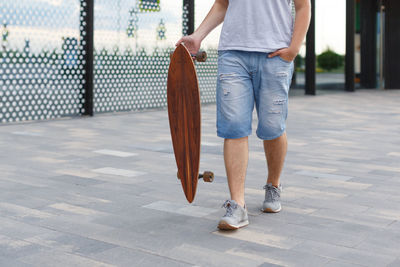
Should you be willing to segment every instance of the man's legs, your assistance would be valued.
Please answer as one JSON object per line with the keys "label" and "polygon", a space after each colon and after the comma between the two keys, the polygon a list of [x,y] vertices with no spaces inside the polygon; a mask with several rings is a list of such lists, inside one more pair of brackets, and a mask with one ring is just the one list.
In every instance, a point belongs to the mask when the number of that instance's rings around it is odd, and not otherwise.
{"label": "man's legs", "polygon": [[[244,200],[245,180],[248,162],[248,137],[237,139],[225,139],[224,146],[224,158],[231,199],[234,200],[243,207],[245,202]],[[273,140],[264,140],[264,147],[268,168],[268,178],[267,183],[272,183],[272,186],[279,187],[280,176],[284,163],[287,150],[287,141],[286,132],[283,135]]]}
{"label": "man's legs", "polygon": [[287,150],[287,140],[285,132],[288,109],[288,93],[293,71],[293,62],[286,62],[277,56],[260,61],[260,72],[255,80],[256,84],[254,85],[256,98],[256,105],[258,113],[259,122],[257,130],[257,134],[260,139],[264,140],[264,147],[268,168],[268,175],[267,182],[264,187],[265,191],[265,197],[262,209],[265,212],[270,212],[275,213],[281,210],[280,196],[281,192],[280,181],[280,177],[283,167]]}
{"label": "man's legs", "polygon": [[239,51],[220,51],[218,61],[217,100],[217,134],[224,139],[224,158],[229,188],[231,195],[231,199],[226,201],[223,206],[226,210],[226,214],[219,220],[218,228],[228,230],[241,228],[249,224],[247,212],[244,199],[244,188],[248,159],[248,137],[252,130],[252,116],[254,108],[254,94],[251,71],[252,67],[251,63],[255,55],[249,52]]}
{"label": "man's legs", "polygon": [[243,138],[235,139],[225,139],[224,144],[224,159],[231,199],[237,202],[240,206],[244,207],[245,202],[244,199],[244,192],[245,180],[248,162],[248,136]]}
{"label": "man's legs", "polygon": [[231,200],[226,200],[223,206],[226,208],[226,213],[221,219],[218,224],[218,229],[229,230],[234,230],[245,226],[249,224],[247,211],[244,200],[244,188],[248,157],[248,137],[242,137],[244,138],[232,139],[225,139],[224,144],[224,158],[229,188],[231,195]]}
{"label": "man's legs", "polygon": [[284,134],[277,138],[272,140],[263,140],[265,154],[266,156],[268,168],[268,175],[267,184],[271,183],[274,187],[279,187],[280,183],[280,175],[282,171],[287,151],[287,137],[285,132]]}

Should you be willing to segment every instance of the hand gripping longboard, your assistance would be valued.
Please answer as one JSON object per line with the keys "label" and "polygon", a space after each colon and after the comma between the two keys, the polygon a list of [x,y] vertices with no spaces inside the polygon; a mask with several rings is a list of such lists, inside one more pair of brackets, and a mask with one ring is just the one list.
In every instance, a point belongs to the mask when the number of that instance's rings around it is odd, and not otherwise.
{"label": "hand gripping longboard", "polygon": [[[195,54],[191,54],[192,58],[193,59],[199,62],[206,62],[207,58],[207,53],[204,51],[200,50],[199,52],[198,50],[198,53],[194,55]],[[172,61],[172,56],[174,53],[175,52],[170,52],[170,58]]]}
{"label": "hand gripping longboard", "polygon": [[213,172],[205,172],[199,175],[200,152],[201,138],[201,117],[200,96],[197,76],[193,60],[195,59],[204,62],[207,56],[205,52],[198,52],[195,56],[191,55],[184,45],[180,44],[170,56],[171,60],[168,73],[167,92],[168,113],[172,142],[178,171],[176,176],[180,179],[184,193],[189,203],[193,201],[195,196],[198,180],[202,177],[204,181],[211,182],[214,177]]}

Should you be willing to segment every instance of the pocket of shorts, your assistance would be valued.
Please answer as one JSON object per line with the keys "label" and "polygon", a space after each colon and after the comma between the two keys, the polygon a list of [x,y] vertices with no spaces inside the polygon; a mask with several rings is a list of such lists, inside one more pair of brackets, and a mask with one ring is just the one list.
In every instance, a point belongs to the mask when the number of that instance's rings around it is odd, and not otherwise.
{"label": "pocket of shorts", "polygon": [[287,63],[288,64],[292,63],[292,61],[288,61],[284,59],[278,55],[277,57],[276,55],[277,58],[283,62]]}
{"label": "pocket of shorts", "polygon": [[221,56],[228,52],[227,50],[218,50],[218,56]]}

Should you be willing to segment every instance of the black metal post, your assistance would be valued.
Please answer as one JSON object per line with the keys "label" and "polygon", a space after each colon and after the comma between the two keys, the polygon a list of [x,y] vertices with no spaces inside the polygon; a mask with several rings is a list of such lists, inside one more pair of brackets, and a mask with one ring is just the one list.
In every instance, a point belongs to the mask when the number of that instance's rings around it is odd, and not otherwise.
{"label": "black metal post", "polygon": [[305,77],[305,94],[310,95],[316,95],[316,66],[315,43],[315,0],[311,0],[311,19],[309,28],[306,39],[306,61],[305,72],[306,70]]}
{"label": "black metal post", "polygon": [[293,74],[290,88],[296,88],[297,84],[297,73],[296,69],[297,61],[297,57],[294,61],[294,70]]}
{"label": "black metal post", "polygon": [[400,67],[399,63],[400,55],[400,36],[399,32],[400,26],[400,0],[384,0],[385,10],[385,24],[384,57],[384,67],[385,85],[385,89],[400,89]]}
{"label": "black metal post", "polygon": [[355,90],[355,32],[355,0],[347,0],[346,3],[346,44],[345,67],[345,90],[351,92]]}
{"label": "black metal post", "polygon": [[364,88],[376,88],[377,84],[377,36],[376,32],[377,28],[377,18],[376,14],[378,10],[378,2],[375,0],[360,1],[361,32],[361,84]]}
{"label": "black metal post", "polygon": [[84,51],[83,56],[83,65],[84,73],[83,77],[84,81],[83,87],[84,91],[83,95],[84,103],[84,110],[83,115],[93,116],[93,80],[94,50],[94,0],[82,0],[81,3],[82,6],[81,11],[81,48]]}
{"label": "black metal post", "polygon": [[193,33],[194,32],[195,24],[195,0],[183,0],[183,3],[184,13],[186,8],[186,22],[184,19],[183,24],[183,35],[189,35]]}

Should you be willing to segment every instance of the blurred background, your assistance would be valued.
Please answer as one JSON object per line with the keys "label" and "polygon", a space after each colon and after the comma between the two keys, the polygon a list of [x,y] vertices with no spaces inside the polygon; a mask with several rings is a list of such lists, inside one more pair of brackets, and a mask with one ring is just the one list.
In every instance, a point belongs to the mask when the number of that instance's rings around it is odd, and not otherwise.
{"label": "blurred background", "polygon": [[[2,0],[0,4],[1,16],[0,87],[0,123],[49,119],[66,116],[92,115],[96,113],[162,108],[166,106],[166,82],[169,63],[169,52],[173,51],[175,42],[183,35],[190,33],[201,23],[215,0],[194,1],[138,0]],[[338,0],[334,1],[312,0],[314,17],[310,31],[296,60],[296,73],[292,86],[292,94],[315,94],[338,90],[353,91],[357,88],[400,88],[399,75],[400,70],[396,63],[400,58],[396,47],[400,47],[398,18],[400,14],[399,1],[355,0]],[[221,27],[218,27],[204,42],[202,48],[208,52],[208,62],[197,64],[202,103],[215,103],[217,48]]]}

